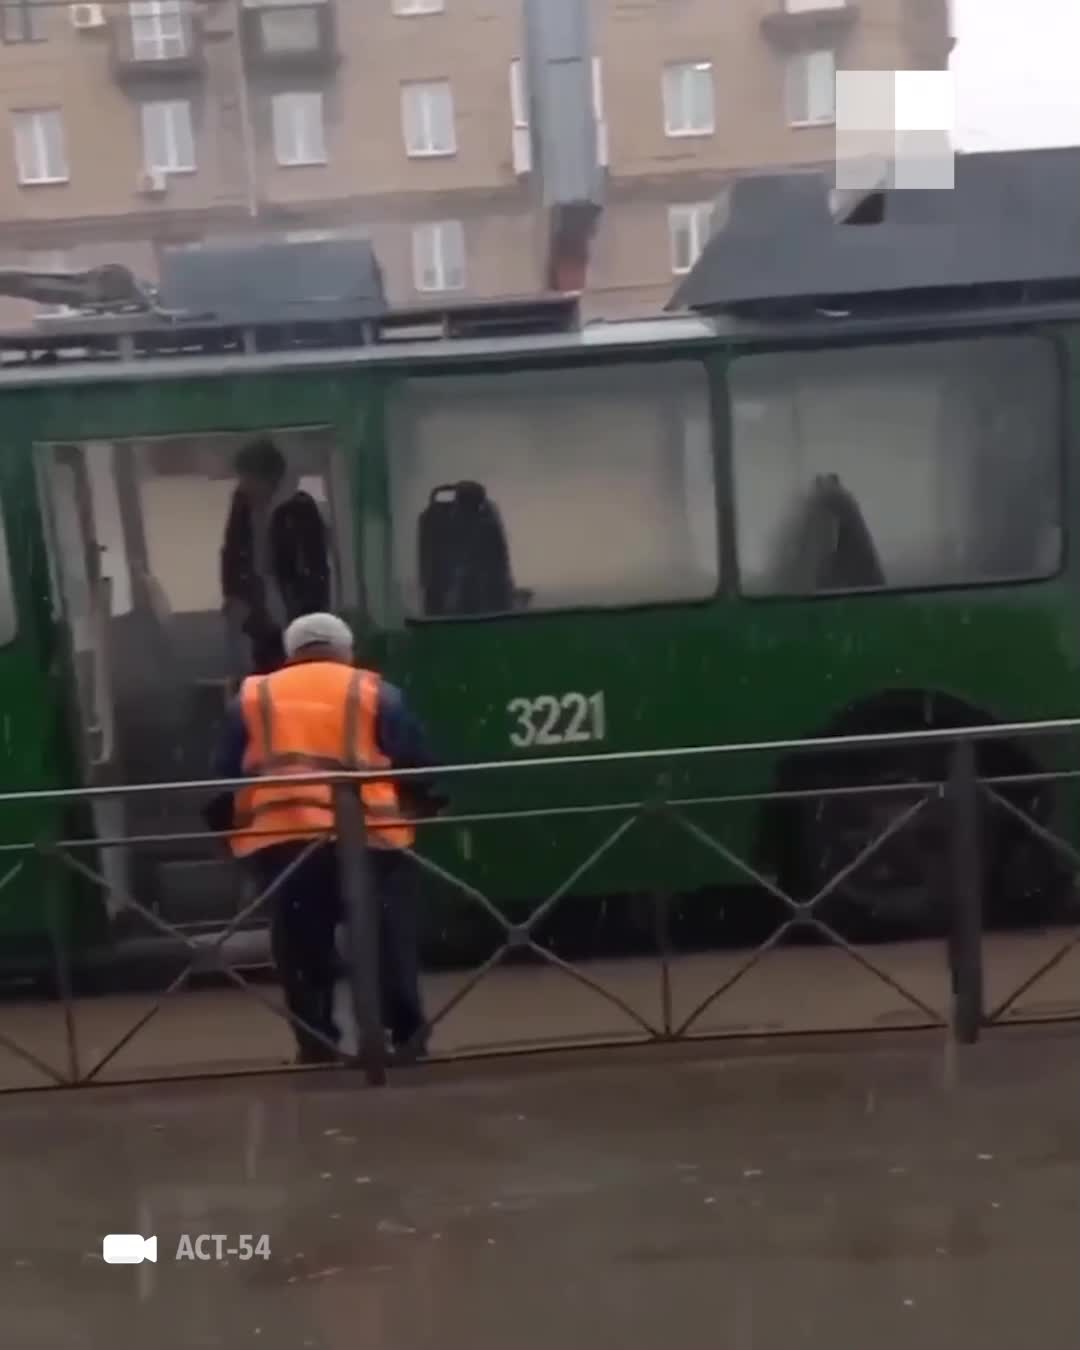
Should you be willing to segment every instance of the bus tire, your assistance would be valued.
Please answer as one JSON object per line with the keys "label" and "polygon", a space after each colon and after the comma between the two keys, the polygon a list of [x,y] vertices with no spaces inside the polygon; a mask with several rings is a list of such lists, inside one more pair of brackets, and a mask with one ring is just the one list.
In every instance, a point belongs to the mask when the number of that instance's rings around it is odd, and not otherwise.
{"label": "bus tire", "polygon": [[[847,766],[809,762],[798,770],[799,786],[803,789],[893,785],[896,791],[860,795],[834,794],[799,799],[789,814],[790,842],[786,851],[785,878],[798,900],[813,898],[918,799],[919,789],[904,790],[904,784],[942,783],[947,775],[947,753],[934,747],[894,753],[871,760],[850,758]],[[909,822],[817,905],[814,914],[850,939],[916,933],[942,935],[950,928],[951,889],[948,812],[940,799],[930,798]],[[985,923],[1025,926],[1042,922],[1058,907],[1069,876],[1054,855],[1017,821],[984,810],[982,834],[982,894]],[[980,776],[1023,772],[1016,749],[1001,745],[982,757]],[[1052,815],[1050,792],[1015,789],[1010,794],[1014,803],[1043,825]]]}

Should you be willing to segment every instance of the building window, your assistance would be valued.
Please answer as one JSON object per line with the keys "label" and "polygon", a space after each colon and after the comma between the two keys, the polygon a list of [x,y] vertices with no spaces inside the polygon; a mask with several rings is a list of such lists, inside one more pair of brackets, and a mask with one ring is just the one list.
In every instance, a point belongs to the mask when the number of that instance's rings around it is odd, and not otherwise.
{"label": "building window", "polygon": [[527,95],[525,84],[523,63],[521,59],[515,58],[510,63],[510,97],[512,124],[515,130],[527,130],[529,126],[529,115]]}
{"label": "building window", "polygon": [[443,12],[445,8],[445,0],[392,0],[392,11],[395,15],[404,16],[425,15]]}
{"label": "building window", "polygon": [[19,111],[13,114],[16,160],[19,182],[24,185],[33,185],[65,183],[69,177],[64,128],[61,111],[57,108]]}
{"label": "building window", "polygon": [[708,380],[704,366],[689,360],[638,362],[589,368],[506,370],[499,373],[426,377],[404,381],[391,407],[389,452],[394,570],[407,612],[416,617],[450,617],[700,600],[716,594],[719,572],[719,532]]}
{"label": "building window", "polygon": [[186,99],[144,103],[141,110],[144,159],[144,167],[149,171],[159,171],[169,173],[182,173],[195,171],[196,163],[191,105]]}
{"label": "building window", "polygon": [[465,246],[463,225],[457,221],[442,221],[415,226],[412,233],[413,274],[415,290],[422,292],[438,292],[462,290],[465,286]]}
{"label": "building window", "polygon": [[281,93],[272,97],[273,140],[277,164],[288,167],[323,164],[327,162],[324,118],[323,95],[316,91]]}
{"label": "building window", "polygon": [[515,174],[522,175],[529,173],[532,166],[532,150],[528,103],[524,77],[523,61],[515,58],[509,64],[509,88],[512,129],[511,134],[512,163]]}
{"label": "building window", "polygon": [[319,52],[321,44],[319,15],[314,5],[295,8],[262,8],[258,15],[262,49],[266,54],[277,54]]}
{"label": "building window", "polygon": [[711,234],[714,207],[712,202],[669,206],[668,217],[672,273],[679,275],[688,273],[697,261]]}
{"label": "building window", "polygon": [[403,84],[401,93],[404,142],[409,156],[431,156],[455,154],[456,144],[452,90],[448,81]]}
{"label": "building window", "polygon": [[609,146],[608,129],[604,109],[603,83],[601,58],[593,56],[591,70],[591,91],[596,130],[596,146],[597,162],[600,167],[606,168],[609,163]]}
{"label": "building window", "polygon": [[835,117],[835,55],[832,50],[823,49],[796,53],[788,58],[786,66],[786,97],[788,123],[793,126],[833,124]]}
{"label": "building window", "polygon": [[667,136],[687,136],[712,134],[715,128],[714,96],[712,63],[708,62],[693,62],[666,66],[662,84],[665,129]]}
{"label": "building window", "polygon": [[6,0],[0,11],[0,38],[6,44],[15,44],[45,41],[45,9],[35,0]]}
{"label": "building window", "polygon": [[1039,337],[1009,335],[769,353],[736,359],[729,368],[737,555],[743,592],[756,595],[950,586],[1050,575],[1060,566],[1062,546],[1061,381],[1054,344]]}
{"label": "building window", "polygon": [[181,58],[187,54],[181,0],[131,0],[130,11],[132,42],[132,54],[135,60],[144,61],[167,60]]}

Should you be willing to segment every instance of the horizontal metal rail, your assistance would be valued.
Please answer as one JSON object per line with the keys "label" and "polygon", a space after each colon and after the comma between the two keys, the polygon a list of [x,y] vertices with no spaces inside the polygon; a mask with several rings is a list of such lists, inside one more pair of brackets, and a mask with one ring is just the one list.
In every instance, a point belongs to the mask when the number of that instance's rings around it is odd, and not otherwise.
{"label": "horizontal metal rail", "polygon": [[[835,754],[853,751],[938,745],[947,747],[961,741],[970,743],[1080,734],[1080,719],[1061,719],[1046,721],[929,729],[924,731],[880,733],[598,753],[442,764],[422,769],[380,769],[258,777],[260,786],[297,786],[415,780],[534,770],[542,768],[600,766],[764,754]],[[0,804],[79,801],[111,797],[209,792],[250,788],[254,779],[243,778],[183,780],[32,790],[0,793]]]}

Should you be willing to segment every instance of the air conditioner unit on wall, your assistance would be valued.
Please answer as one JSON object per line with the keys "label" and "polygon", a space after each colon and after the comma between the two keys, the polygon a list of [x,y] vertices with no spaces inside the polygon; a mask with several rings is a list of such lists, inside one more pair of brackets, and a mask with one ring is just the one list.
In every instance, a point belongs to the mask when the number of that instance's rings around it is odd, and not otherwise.
{"label": "air conditioner unit on wall", "polygon": [[70,6],[70,15],[72,26],[79,30],[89,30],[102,28],[106,22],[104,5],[96,3],[77,3]]}
{"label": "air conditioner unit on wall", "polygon": [[164,194],[168,188],[168,176],[164,171],[155,169],[145,171],[140,174],[137,181],[137,192],[143,196],[155,196]]}

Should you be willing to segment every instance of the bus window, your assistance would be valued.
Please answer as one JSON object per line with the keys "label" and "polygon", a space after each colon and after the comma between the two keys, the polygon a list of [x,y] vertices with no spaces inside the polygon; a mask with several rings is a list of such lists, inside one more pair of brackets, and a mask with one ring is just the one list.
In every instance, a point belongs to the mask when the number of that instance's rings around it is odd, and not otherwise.
{"label": "bus window", "polygon": [[[954,585],[1050,575],[1061,564],[1060,395],[1056,356],[1053,345],[1037,337],[1007,336],[754,355],[734,361],[730,374],[737,553],[742,590],[751,594]],[[823,509],[822,483],[834,496],[827,512]],[[809,538],[815,539],[814,566],[806,565]],[[847,558],[837,554],[846,537]]]}
{"label": "bus window", "polygon": [[691,362],[639,363],[614,367],[420,378],[404,381],[391,419],[391,488],[395,567],[407,613],[419,617],[462,617],[473,614],[695,600],[715,594],[719,579],[714,469],[706,374],[702,366]]}
{"label": "bus window", "polygon": [[17,612],[10,566],[10,557],[3,510],[3,503],[0,499],[0,645],[5,645],[13,641],[17,632]]}

